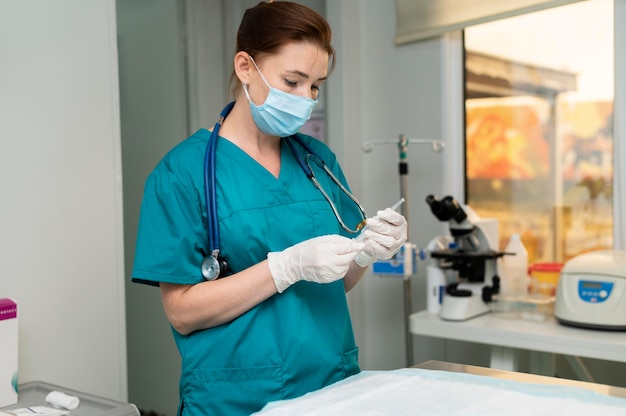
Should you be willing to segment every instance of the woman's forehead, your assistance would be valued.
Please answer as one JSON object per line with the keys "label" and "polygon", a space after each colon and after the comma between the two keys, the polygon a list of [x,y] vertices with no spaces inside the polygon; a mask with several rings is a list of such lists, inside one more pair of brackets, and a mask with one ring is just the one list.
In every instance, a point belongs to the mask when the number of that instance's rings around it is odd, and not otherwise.
{"label": "woman's forehead", "polygon": [[321,78],[326,77],[328,72],[329,56],[327,52],[317,45],[309,42],[291,42],[284,45],[274,54],[263,55],[260,60],[260,66],[270,65],[276,69],[301,72],[315,78]]}

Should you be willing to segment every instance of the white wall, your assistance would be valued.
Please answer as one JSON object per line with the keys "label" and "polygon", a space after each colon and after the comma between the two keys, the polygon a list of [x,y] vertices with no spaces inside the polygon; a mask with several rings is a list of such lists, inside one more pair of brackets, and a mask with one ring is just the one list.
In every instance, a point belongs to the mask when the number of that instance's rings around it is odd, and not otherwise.
{"label": "white wall", "polygon": [[112,0],[59,0],[52,2],[28,0],[3,0],[0,4],[0,188],[2,196],[0,207],[0,297],[12,297],[18,301],[19,335],[19,383],[39,380],[118,400],[127,398],[125,335],[124,275],[122,227],[122,202],[115,4]]}

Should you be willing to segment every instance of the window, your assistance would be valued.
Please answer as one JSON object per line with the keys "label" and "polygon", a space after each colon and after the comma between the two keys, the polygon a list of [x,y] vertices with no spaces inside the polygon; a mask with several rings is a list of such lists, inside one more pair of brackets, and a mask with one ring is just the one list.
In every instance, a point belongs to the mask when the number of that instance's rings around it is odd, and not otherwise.
{"label": "window", "polygon": [[498,218],[500,226],[500,248],[504,248],[511,234],[519,233],[529,253],[529,262],[563,262],[586,251],[612,248],[613,104],[613,2],[608,0],[578,3],[466,28],[464,32],[465,57],[466,201],[482,218]]}

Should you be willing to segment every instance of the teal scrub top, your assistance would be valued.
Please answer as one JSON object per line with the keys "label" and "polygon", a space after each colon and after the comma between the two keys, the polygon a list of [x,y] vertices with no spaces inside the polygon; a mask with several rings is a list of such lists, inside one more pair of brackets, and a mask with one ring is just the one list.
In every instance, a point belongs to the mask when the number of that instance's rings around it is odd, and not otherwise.
{"label": "teal scrub top", "polygon": [[[359,373],[358,357],[343,282],[339,280],[328,285],[301,281],[273,296],[232,321],[219,326],[183,335],[171,328],[182,359],[179,415],[247,415],[259,410],[268,402],[296,397]],[[281,143],[281,169],[278,179],[230,141],[219,138],[216,152],[216,191],[222,255],[235,273],[265,260],[268,252],[279,251],[307,239],[328,234],[346,234],[340,226],[328,203],[303,171],[287,144]],[[208,251],[206,204],[204,189],[204,156],[210,132],[203,128],[171,150],[148,177],[144,191],[132,277],[133,281],[157,285],[161,282],[180,284],[195,284],[203,282],[200,266]],[[334,202],[347,225],[353,228],[360,220],[359,211],[322,169],[311,163],[315,175]],[[299,135],[323,160],[344,186],[348,186],[335,156],[325,144],[309,136]],[[306,151],[295,141],[297,150],[304,159]]]}

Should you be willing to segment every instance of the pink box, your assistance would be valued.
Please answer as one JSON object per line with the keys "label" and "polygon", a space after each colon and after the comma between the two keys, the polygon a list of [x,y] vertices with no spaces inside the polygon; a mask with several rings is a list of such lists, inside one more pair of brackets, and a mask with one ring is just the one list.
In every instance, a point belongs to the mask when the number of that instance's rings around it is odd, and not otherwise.
{"label": "pink box", "polygon": [[0,350],[0,408],[14,404],[18,402],[17,385],[18,355],[18,331],[17,304],[13,299],[3,298],[0,301],[0,339],[2,348]]}

